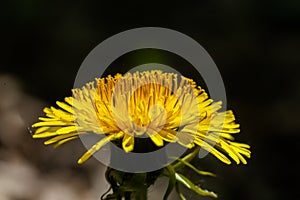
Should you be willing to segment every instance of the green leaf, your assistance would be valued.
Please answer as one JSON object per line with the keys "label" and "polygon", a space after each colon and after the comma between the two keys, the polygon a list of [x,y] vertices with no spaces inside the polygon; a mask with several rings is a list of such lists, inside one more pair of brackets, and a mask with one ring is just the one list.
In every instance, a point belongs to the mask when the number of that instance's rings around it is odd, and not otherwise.
{"label": "green leaf", "polygon": [[175,170],[174,170],[172,165],[170,165],[165,168],[164,169],[165,172],[162,173],[166,174],[169,178],[169,182],[168,187],[163,198],[163,200],[167,200],[168,198],[168,197],[174,188],[176,181],[175,174]]}
{"label": "green leaf", "polygon": [[200,175],[202,175],[216,177],[216,174],[210,172],[204,171],[198,169],[194,166],[188,162],[182,159],[178,158],[177,160],[193,170],[194,171]]}
{"label": "green leaf", "polygon": [[190,189],[198,194],[203,196],[207,196],[215,198],[219,197],[214,192],[208,191],[197,186],[191,181],[183,175],[178,173],[175,173],[176,180],[181,183],[186,187]]}

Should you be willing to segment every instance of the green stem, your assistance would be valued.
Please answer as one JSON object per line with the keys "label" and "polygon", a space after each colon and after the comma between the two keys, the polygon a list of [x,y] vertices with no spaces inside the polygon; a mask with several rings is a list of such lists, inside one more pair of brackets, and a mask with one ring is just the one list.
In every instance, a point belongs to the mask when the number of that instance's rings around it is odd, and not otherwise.
{"label": "green stem", "polygon": [[134,192],[133,191],[132,197],[133,195],[132,200],[147,200],[147,188],[142,188],[138,190]]}

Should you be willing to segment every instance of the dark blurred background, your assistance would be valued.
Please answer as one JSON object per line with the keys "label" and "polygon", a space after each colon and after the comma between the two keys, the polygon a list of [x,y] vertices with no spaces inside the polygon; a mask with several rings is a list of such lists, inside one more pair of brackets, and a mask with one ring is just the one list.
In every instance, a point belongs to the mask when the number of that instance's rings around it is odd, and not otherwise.
{"label": "dark blurred background", "polygon": [[[173,29],[188,35],[200,43],[208,52],[217,64],[225,83],[229,108],[233,108],[242,127],[242,134],[238,135],[237,140],[249,143],[252,147],[252,157],[246,166],[238,165],[226,166],[211,156],[196,162],[200,168],[212,171],[219,174],[220,178],[199,180],[200,184],[219,193],[220,199],[229,200],[254,200],[295,199],[299,189],[299,161],[298,146],[300,138],[299,112],[300,92],[299,66],[300,62],[300,0],[269,0],[221,1],[175,2],[168,3],[149,1],[124,2],[82,1],[43,1],[37,0],[1,1],[0,12],[1,22],[0,101],[0,200],[10,200],[97,199],[108,187],[103,179],[104,167],[92,159],[82,166],[76,165],[76,160],[85,150],[79,141],[65,145],[58,150],[43,146],[42,141],[31,139],[29,126],[41,115],[43,106],[54,105],[56,100],[62,100],[64,96],[69,96],[77,72],[83,60],[92,49],[106,38],[128,29],[147,26],[155,26]],[[159,199],[160,185],[151,189],[150,193],[151,199]],[[199,199],[191,193],[185,192],[190,199]],[[191,72],[189,68],[184,68],[181,72],[187,75]],[[187,171],[194,180],[199,181],[192,173]]]}

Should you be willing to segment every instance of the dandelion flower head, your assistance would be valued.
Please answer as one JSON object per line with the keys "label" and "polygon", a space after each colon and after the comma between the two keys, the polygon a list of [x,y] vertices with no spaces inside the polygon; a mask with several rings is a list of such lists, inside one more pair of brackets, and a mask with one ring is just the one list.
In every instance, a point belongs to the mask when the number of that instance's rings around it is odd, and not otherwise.
{"label": "dandelion flower head", "polygon": [[32,125],[36,130],[32,138],[49,138],[43,143],[47,145],[52,144],[59,146],[76,138],[90,134],[104,135],[105,137],[96,142],[78,161],[79,164],[83,163],[110,141],[120,140],[122,149],[127,152],[133,151],[135,146],[135,137],[148,136],[157,147],[161,147],[170,142],[176,142],[189,149],[198,146],[209,152],[226,164],[230,164],[232,159],[237,163],[247,163],[245,157],[250,157],[250,146],[243,143],[235,142],[233,135],[240,132],[239,124],[235,123],[235,117],[232,111],[220,111],[222,106],[221,102],[215,102],[209,98],[207,93],[191,79],[172,73],[166,73],[156,70],[142,72],[128,73],[124,75],[118,74],[104,78],[98,78],[93,82],[88,83],[80,89],[72,89],[73,97],[66,97],[64,102],[56,101],[58,107],[50,107],[44,108],[45,117],[40,117],[38,122]]}

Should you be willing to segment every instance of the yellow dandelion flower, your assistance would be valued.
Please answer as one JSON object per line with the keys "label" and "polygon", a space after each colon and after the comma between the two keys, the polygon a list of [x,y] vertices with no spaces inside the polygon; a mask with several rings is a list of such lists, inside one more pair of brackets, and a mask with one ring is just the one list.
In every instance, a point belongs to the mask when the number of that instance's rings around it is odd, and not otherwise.
{"label": "yellow dandelion flower", "polygon": [[51,138],[44,142],[46,145],[53,144],[59,146],[82,135],[93,133],[106,136],[94,145],[78,160],[79,164],[83,163],[108,142],[121,139],[124,151],[129,152],[134,150],[135,136],[147,135],[155,145],[159,147],[171,142],[176,142],[188,148],[199,146],[212,154],[225,163],[230,164],[232,159],[237,163],[247,163],[244,157],[250,157],[250,145],[234,142],[233,134],[240,133],[239,124],[235,124],[235,118],[232,111],[218,112],[221,107],[221,102],[213,102],[202,88],[196,86],[194,81],[183,76],[179,77],[173,73],[164,73],[157,70],[141,72],[129,73],[123,76],[118,74],[113,77],[99,78],[94,82],[88,83],[80,89],[72,89],[73,97],[66,97],[64,102],[56,101],[58,108],[52,107],[43,109],[47,117],[40,117],[38,122],[31,126],[36,128],[33,138]]}

